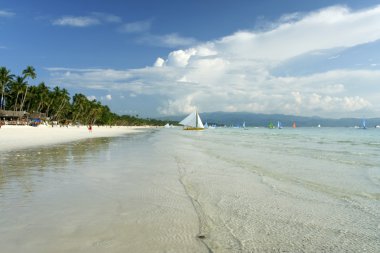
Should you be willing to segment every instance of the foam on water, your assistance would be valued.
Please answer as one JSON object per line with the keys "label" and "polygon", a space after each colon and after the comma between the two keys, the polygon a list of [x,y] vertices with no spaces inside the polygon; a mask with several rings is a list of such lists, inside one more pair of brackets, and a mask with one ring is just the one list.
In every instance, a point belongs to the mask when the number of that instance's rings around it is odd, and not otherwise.
{"label": "foam on water", "polygon": [[118,138],[94,140],[31,150],[24,150],[1,154],[0,200],[0,244],[5,252],[156,252],[380,252],[380,162],[379,155],[380,131],[373,129],[365,131],[355,129],[299,128],[278,130],[260,129],[218,129],[198,132],[167,129]]}

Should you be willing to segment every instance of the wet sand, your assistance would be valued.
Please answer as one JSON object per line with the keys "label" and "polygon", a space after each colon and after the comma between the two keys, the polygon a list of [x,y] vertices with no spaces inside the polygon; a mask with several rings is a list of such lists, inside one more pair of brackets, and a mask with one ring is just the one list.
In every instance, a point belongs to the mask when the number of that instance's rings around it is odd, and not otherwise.
{"label": "wet sand", "polygon": [[362,136],[354,137],[352,132],[339,129],[326,130],[322,133],[309,130],[253,130],[245,131],[221,130],[198,132],[190,132],[177,129],[163,129],[111,138],[96,138],[83,141],[2,153],[0,185],[0,244],[5,252],[144,252],[227,252],[380,252],[380,217],[379,180],[380,176],[378,151],[380,147],[377,132],[359,132]]}

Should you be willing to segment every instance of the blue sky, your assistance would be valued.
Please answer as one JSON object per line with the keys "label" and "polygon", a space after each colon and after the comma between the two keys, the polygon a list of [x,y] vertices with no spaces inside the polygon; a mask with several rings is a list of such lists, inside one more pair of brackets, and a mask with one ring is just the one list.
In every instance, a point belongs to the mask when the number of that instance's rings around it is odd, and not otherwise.
{"label": "blue sky", "polygon": [[187,113],[197,109],[202,112],[221,111],[243,111],[261,113],[280,113],[310,116],[316,115],[335,118],[344,117],[380,117],[380,6],[378,1],[303,1],[299,0],[265,1],[225,1],[221,0],[169,1],[124,1],[120,0],[106,1],[89,0],[85,1],[30,1],[0,1],[0,66],[6,66],[17,75],[25,66],[31,65],[36,68],[38,77],[32,84],[44,81],[51,87],[58,85],[67,88],[71,95],[80,92],[109,106],[118,114],[137,114],[150,117]]}

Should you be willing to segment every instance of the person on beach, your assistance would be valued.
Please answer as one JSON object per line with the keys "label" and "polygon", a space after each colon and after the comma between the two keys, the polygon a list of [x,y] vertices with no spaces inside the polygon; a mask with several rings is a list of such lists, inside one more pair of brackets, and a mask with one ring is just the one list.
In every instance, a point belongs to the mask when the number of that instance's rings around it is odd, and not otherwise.
{"label": "person on beach", "polygon": [[91,123],[88,127],[89,132],[92,133],[92,126]]}

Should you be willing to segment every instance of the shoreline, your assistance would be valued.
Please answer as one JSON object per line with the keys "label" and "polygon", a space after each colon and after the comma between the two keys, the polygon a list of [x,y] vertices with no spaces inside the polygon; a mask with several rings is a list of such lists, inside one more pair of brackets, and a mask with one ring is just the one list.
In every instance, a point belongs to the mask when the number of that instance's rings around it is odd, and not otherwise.
{"label": "shoreline", "polygon": [[149,126],[113,126],[112,128],[104,126],[93,126],[91,133],[86,126],[53,127],[49,126],[40,126],[36,127],[26,126],[3,125],[0,130],[0,152],[4,152],[28,148],[72,142],[92,138],[109,137],[122,136],[120,135],[135,133],[143,129],[152,128]]}

